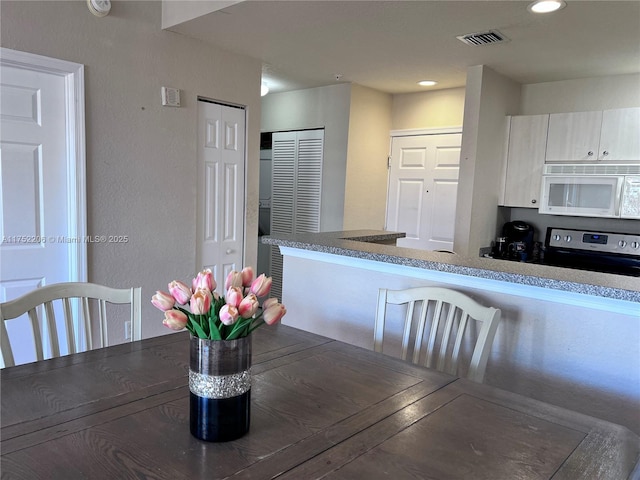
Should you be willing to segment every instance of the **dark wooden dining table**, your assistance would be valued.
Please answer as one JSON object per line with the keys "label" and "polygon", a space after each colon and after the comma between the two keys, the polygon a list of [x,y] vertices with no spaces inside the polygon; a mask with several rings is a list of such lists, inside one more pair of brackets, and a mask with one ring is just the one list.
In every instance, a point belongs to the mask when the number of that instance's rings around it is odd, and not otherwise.
{"label": "dark wooden dining table", "polygon": [[253,353],[250,433],[235,441],[209,444],[192,437],[189,430],[188,334],[184,332],[9,368],[1,371],[1,477],[8,479],[173,479],[384,479],[598,479],[609,480],[635,478],[640,447],[640,438],[624,427],[488,386],[457,378],[350,345],[285,326],[259,328],[253,335]]}

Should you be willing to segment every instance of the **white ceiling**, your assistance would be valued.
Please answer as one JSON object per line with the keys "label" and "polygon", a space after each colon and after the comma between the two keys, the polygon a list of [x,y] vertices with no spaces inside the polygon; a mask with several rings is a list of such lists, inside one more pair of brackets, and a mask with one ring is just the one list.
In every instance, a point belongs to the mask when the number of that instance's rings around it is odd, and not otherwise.
{"label": "white ceiling", "polygon": [[[406,93],[427,90],[417,85],[418,80],[431,79],[439,82],[433,89],[459,87],[465,84],[467,67],[482,64],[523,84],[640,72],[640,1],[611,1],[567,0],[566,8],[551,14],[532,14],[527,9],[528,1],[507,0],[499,1],[476,0],[472,1],[355,1],[279,1],[263,0],[242,2],[176,26],[170,30],[207,41],[227,50],[263,60],[263,78],[274,92],[352,82],[388,93]],[[507,43],[469,47],[455,36],[495,29],[510,39]]]}

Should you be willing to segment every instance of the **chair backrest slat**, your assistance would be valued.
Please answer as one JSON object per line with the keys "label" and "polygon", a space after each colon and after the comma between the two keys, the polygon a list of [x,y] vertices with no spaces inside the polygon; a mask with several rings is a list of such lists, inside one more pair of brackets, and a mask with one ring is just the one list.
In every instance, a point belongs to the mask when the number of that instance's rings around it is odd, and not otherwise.
{"label": "chair backrest slat", "polygon": [[142,328],[141,307],[142,303],[141,288],[132,288],[131,305],[132,303],[131,314],[131,320],[132,341],[137,341],[142,339]]}
{"label": "chair backrest slat", "polygon": [[[443,372],[458,375],[464,338],[475,333],[474,326],[480,323],[467,372],[467,378],[477,382],[482,382],[494,337],[501,317],[501,310],[491,307],[485,307],[463,293],[440,287],[417,287],[403,290],[379,289],[378,299],[374,331],[374,350],[381,353],[385,333],[384,328],[387,312],[387,304],[406,305],[406,312],[402,336],[402,357],[405,361],[411,334],[416,335],[413,345],[413,363],[419,364],[426,335],[425,365]],[[416,302],[421,304],[419,316],[415,316]],[[428,335],[425,334],[428,321],[430,324]]]}
{"label": "chair backrest slat", "polygon": [[454,344],[451,356],[451,368],[453,375],[457,371],[459,363],[461,347],[464,336],[466,329],[467,323],[469,316],[467,313],[461,312],[457,330]]}
{"label": "chair backrest slat", "polygon": [[76,339],[74,333],[74,325],[72,312],[71,301],[69,298],[63,298],[62,302],[64,317],[65,332],[69,353],[76,353]]}
{"label": "chair backrest slat", "polygon": [[80,299],[80,309],[82,317],[84,324],[83,326],[85,335],[85,343],[88,349],[90,350],[94,348],[92,328],[92,320],[89,305],[89,299],[85,297]]}
{"label": "chair backrest slat", "polygon": [[15,365],[15,361],[9,340],[7,331],[6,326],[4,321],[0,321],[0,351],[2,352],[2,356],[4,364],[10,366]]}
{"label": "chair backrest slat", "polygon": [[[438,350],[438,359],[436,368],[440,371],[443,371],[449,373],[457,371],[457,365],[448,369],[446,367],[447,358],[449,358],[448,353],[448,348],[450,343],[451,335],[453,329],[454,319],[457,310],[456,306],[449,304],[446,319],[443,329],[441,341]],[[454,359],[451,357],[452,363],[454,363]]]}
{"label": "chair backrest slat", "polygon": [[35,307],[28,310],[28,315],[32,331],[34,345],[36,357],[37,360],[43,360],[44,358],[42,339],[42,336],[40,326],[40,321],[37,314],[37,310]]}
{"label": "chair backrest slat", "polygon": [[406,360],[409,348],[409,344],[411,329],[411,322],[407,322],[407,318],[412,318],[414,311],[415,302],[410,302],[408,305],[403,332],[402,347],[401,359]]}
{"label": "chair backrest slat", "polygon": [[[422,339],[424,338],[424,334],[426,327],[427,322],[428,306],[427,302],[421,302],[420,313],[418,319],[418,323],[416,331],[416,336],[414,345],[413,360],[415,364],[419,363],[419,357],[421,349]],[[408,318],[405,320],[409,327],[407,330],[410,331],[411,320]],[[419,302],[412,301],[411,303],[415,310],[415,304]]]}
{"label": "chair backrest slat", "polygon": [[[432,320],[426,352],[426,357],[425,366],[428,368],[434,368],[434,363],[437,337],[443,308],[443,304],[441,301],[434,299],[435,304],[432,316]],[[428,304],[430,299],[424,299],[423,302]]]}
{"label": "chair backrest slat", "polygon": [[55,357],[60,355],[60,350],[57,329],[57,324],[53,305],[53,301],[47,301],[44,303],[44,307],[46,319],[46,326],[49,339],[50,346],[52,354]]}
{"label": "chair backrest slat", "polygon": [[106,314],[106,302],[103,300],[99,300],[98,305],[98,309],[100,332],[100,347],[105,347],[108,343],[108,336]]}
{"label": "chair backrest slat", "polygon": [[[74,324],[82,325],[84,329],[87,349],[94,349],[92,333],[93,324],[91,316],[90,299],[98,300],[98,318],[101,347],[108,347],[107,304],[129,304],[131,312],[126,320],[131,321],[132,341],[141,339],[141,287],[119,289],[91,283],[70,282],[49,285],[38,288],[18,298],[0,304],[0,352],[5,367],[15,365],[15,359],[5,321],[19,317],[27,312],[32,331],[36,360],[44,360],[43,333],[41,328],[45,326],[52,357],[61,355],[57,331],[57,322],[53,301],[60,301],[62,306],[65,334],[67,338],[68,353],[73,353],[79,350],[80,334],[76,335]],[[44,319],[38,317],[38,309],[44,310]],[[73,317],[76,311],[82,319]],[[79,299],[77,304],[70,299]]]}

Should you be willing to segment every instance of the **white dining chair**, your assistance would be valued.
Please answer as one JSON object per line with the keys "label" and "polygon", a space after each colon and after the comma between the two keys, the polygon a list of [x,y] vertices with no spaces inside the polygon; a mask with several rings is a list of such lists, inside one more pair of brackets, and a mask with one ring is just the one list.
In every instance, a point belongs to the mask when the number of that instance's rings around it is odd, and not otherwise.
{"label": "white dining chair", "polygon": [[[107,313],[107,304],[130,304],[131,341],[141,340],[141,287],[119,289],[91,283],[73,282],[47,285],[36,289],[20,297],[0,304],[0,351],[5,367],[14,366],[15,361],[5,322],[28,313],[36,359],[43,360],[43,327],[46,323],[46,330],[52,358],[60,356],[60,349],[56,324],[54,302],[60,302],[62,307],[68,353],[76,353],[81,348],[74,330],[74,324],[82,325],[85,334],[86,350],[108,346]],[[95,326],[99,334],[99,340],[94,342],[92,331]],[[78,318],[74,319],[74,311],[77,311]],[[74,304],[74,299],[78,299],[78,303]],[[97,316],[92,315],[97,309]]]}
{"label": "white dining chair", "polygon": [[[482,383],[491,348],[501,316],[501,310],[491,307],[485,307],[461,292],[441,287],[418,287],[402,290],[379,289],[378,300],[374,331],[374,350],[382,353],[388,304],[406,305],[406,312],[402,327],[401,358],[406,361],[410,349],[412,349],[412,363],[421,365],[454,375],[458,375],[464,341],[473,345],[466,375],[468,379]],[[469,339],[475,332],[475,344]],[[419,303],[419,313],[415,308]]]}

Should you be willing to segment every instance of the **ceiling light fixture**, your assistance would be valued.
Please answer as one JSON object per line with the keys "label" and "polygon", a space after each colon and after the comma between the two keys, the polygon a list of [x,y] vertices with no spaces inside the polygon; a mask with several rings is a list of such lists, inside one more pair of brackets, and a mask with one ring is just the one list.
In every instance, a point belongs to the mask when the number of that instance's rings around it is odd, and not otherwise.
{"label": "ceiling light fixture", "polygon": [[265,83],[261,83],[261,96],[264,96],[268,94],[269,92],[269,88]]}
{"label": "ceiling light fixture", "polygon": [[548,13],[563,9],[566,5],[565,1],[561,0],[538,0],[528,5],[528,10],[535,13]]}
{"label": "ceiling light fixture", "polygon": [[417,83],[421,86],[433,86],[437,84],[437,82],[436,81],[428,80],[422,80],[424,81],[420,81]]}

